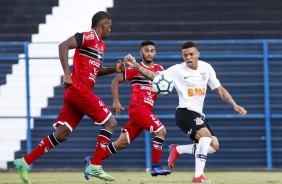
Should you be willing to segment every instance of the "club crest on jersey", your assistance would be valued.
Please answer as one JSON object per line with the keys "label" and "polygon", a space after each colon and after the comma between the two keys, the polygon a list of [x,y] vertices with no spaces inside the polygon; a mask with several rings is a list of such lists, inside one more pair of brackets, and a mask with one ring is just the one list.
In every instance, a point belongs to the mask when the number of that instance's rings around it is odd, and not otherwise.
{"label": "club crest on jersey", "polygon": [[197,123],[195,124],[198,125],[198,126],[203,124],[204,122],[202,118],[198,117],[195,119],[193,120]]}
{"label": "club crest on jersey", "polygon": [[204,81],[207,79],[206,74],[205,72],[201,72],[200,75],[201,75],[201,79]]}

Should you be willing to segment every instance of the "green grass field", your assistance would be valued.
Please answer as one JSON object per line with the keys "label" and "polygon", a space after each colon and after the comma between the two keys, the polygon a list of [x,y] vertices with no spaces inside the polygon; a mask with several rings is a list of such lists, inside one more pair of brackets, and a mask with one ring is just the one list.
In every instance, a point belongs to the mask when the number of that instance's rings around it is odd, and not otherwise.
{"label": "green grass field", "polygon": [[[183,171],[174,171],[171,175],[167,176],[163,176],[153,177],[148,173],[144,172],[120,172],[112,171],[108,172],[108,173],[115,177],[116,181],[112,182],[108,182],[102,181],[96,178],[90,178],[90,180],[85,180],[82,172],[30,172],[30,179],[33,184],[111,184],[109,183],[116,184],[187,184],[192,183],[191,179],[194,173],[190,171],[185,172]],[[212,180],[212,184],[282,184],[282,172],[269,172],[263,171],[253,172],[249,171],[243,172],[244,171],[238,172],[206,171],[206,177]],[[15,172],[0,172],[0,184],[17,184],[21,183],[18,174]]]}

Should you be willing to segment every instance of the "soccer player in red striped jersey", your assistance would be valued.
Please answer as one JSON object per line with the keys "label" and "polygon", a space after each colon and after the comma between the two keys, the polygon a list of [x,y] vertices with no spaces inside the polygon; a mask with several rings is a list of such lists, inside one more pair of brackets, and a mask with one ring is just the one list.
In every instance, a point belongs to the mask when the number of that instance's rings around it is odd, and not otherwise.
{"label": "soccer player in red striped jersey", "polygon": [[[21,178],[24,183],[30,183],[28,177],[29,165],[44,154],[46,153],[59,144],[67,140],[70,135],[75,129],[85,114],[92,119],[94,123],[102,127],[98,136],[96,149],[90,164],[86,170],[87,174],[104,180],[112,181],[115,179],[103,171],[101,164],[101,158],[104,152],[104,148],[109,142],[117,123],[107,105],[98,97],[92,91],[96,82],[97,76],[105,75],[124,71],[125,67],[123,61],[118,61],[115,67],[111,68],[103,67],[103,59],[105,47],[105,43],[103,41],[109,34],[111,26],[111,16],[107,12],[101,11],[95,14],[92,18],[92,23],[91,30],[86,32],[77,33],[66,40],[59,45],[59,55],[64,74],[63,83],[65,88],[64,95],[64,103],[62,109],[53,126],[56,131],[42,139],[42,140],[30,153],[23,157],[14,161],[15,166]],[[73,60],[73,70],[71,75],[68,59],[68,53],[70,49],[75,49],[75,52]]]}
{"label": "soccer player in red striped jersey", "polygon": [[[128,111],[129,117],[130,118],[127,124],[122,128],[120,136],[117,141],[108,144],[107,148],[107,152],[104,152],[104,159],[116,153],[120,150],[125,148],[139,136],[144,130],[148,131],[155,134],[152,145],[152,165],[151,174],[152,176],[163,175],[168,175],[172,171],[161,168],[159,164],[162,151],[163,142],[166,135],[166,130],[164,126],[160,120],[154,115],[152,111],[155,100],[156,102],[157,95],[152,89],[152,82],[137,71],[137,70],[130,66],[124,72],[117,75],[112,81],[113,108],[117,116],[121,114],[120,113],[123,108],[119,100],[118,89],[119,84],[127,80],[131,83],[132,88],[131,101]],[[163,71],[163,66],[154,63],[154,58],[156,54],[155,43],[149,40],[141,42],[141,46],[140,55],[143,57],[142,61],[139,65],[153,72]],[[85,160],[86,166],[88,163],[87,159],[91,158],[86,156]],[[88,179],[87,175],[84,176]]]}

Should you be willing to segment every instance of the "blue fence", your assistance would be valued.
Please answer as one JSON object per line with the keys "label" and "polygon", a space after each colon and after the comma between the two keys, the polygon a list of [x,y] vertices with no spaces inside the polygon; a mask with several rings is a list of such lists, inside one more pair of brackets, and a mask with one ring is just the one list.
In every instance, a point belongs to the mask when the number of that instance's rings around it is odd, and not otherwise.
{"label": "blue fence", "polygon": [[[266,156],[267,166],[266,164],[267,169],[272,169],[273,165],[272,161],[271,122],[272,119],[282,119],[282,114],[271,114],[270,91],[270,84],[269,61],[271,59],[282,59],[282,54],[279,53],[279,51],[275,52],[270,52],[270,44],[282,44],[282,40],[224,40],[220,41],[216,40],[217,41],[197,41],[198,44],[220,44],[257,44],[262,46],[262,52],[257,54],[248,54],[247,52],[242,54],[228,54],[223,53],[213,54],[202,54],[200,58],[207,59],[235,59],[233,58],[242,59],[261,59],[263,62],[263,71],[264,93],[264,114],[249,114],[243,118],[256,119],[264,119],[265,123]],[[23,47],[24,53],[24,57],[12,56],[8,56],[2,53],[0,56],[0,60],[12,60],[23,59],[25,60],[26,80],[26,99],[27,103],[26,106],[27,112],[26,116],[0,116],[0,118],[25,118],[27,122],[27,152],[30,152],[32,148],[31,141],[32,137],[31,132],[31,119],[35,118],[44,119],[56,118],[56,116],[43,116],[37,117],[31,116],[30,109],[30,104],[29,61],[31,59],[59,59],[54,57],[39,57],[33,58],[29,56],[28,45],[31,43],[25,42],[0,42],[0,46],[19,46]],[[149,137],[148,133],[145,134],[146,148],[146,162],[147,168],[150,168],[150,144]],[[210,119],[215,118],[241,118],[240,116],[231,114],[206,114]],[[107,41],[107,44],[110,44],[120,46],[124,44],[131,45],[138,45],[141,41]],[[172,53],[158,55],[157,58],[162,59],[181,59],[181,55]],[[170,45],[182,43],[184,41],[155,41],[159,45]],[[165,118],[174,119],[174,114],[157,114],[159,118]],[[105,56],[104,60],[111,59],[121,59],[117,56],[114,55],[110,56]],[[122,115],[115,118],[119,119],[126,119],[129,117],[126,115]]]}

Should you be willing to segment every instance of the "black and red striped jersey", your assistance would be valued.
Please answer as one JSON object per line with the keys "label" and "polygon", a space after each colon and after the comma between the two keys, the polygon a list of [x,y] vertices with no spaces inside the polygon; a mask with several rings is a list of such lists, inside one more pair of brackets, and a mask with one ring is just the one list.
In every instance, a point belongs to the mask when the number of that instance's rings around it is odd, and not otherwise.
{"label": "black and red striped jersey", "polygon": [[[94,87],[96,80],[97,75],[103,60],[104,52],[105,48],[105,44],[102,39],[101,41],[94,30],[90,30],[92,31],[80,33],[75,34],[76,38],[78,46],[75,51],[73,62],[73,68],[72,75],[73,85],[76,86],[82,86],[87,87],[91,91]],[[80,39],[77,38],[78,36]]]}
{"label": "black and red striped jersey", "polygon": [[[131,82],[132,88],[131,100],[130,107],[132,107],[136,105],[137,104],[143,104],[147,106],[152,109],[153,107],[154,102],[156,101],[157,95],[153,90],[152,86],[152,82],[148,79],[146,78],[135,69],[132,67],[128,67],[125,72],[125,80],[127,80]],[[141,61],[140,65],[145,68],[151,71],[155,72],[159,71],[163,71],[163,67],[159,64],[155,64],[150,68],[147,66],[142,62]]]}

